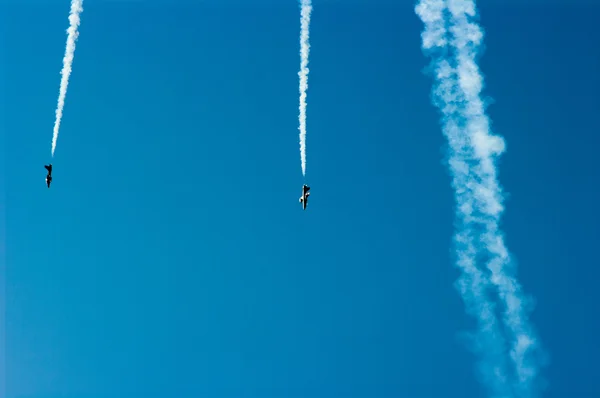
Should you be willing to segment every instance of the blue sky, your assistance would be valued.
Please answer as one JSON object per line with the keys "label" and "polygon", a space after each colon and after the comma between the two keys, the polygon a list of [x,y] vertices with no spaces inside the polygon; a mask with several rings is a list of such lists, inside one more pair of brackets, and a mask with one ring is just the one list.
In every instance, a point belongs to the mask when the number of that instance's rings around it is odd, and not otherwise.
{"label": "blue sky", "polygon": [[[298,137],[299,5],[294,1],[231,2],[85,1],[76,53],[55,157],[52,189],[45,188],[43,165],[50,161],[50,144],[68,23],[69,1],[0,2],[3,43],[2,63],[3,179],[5,253],[4,278],[5,396],[9,398],[108,397],[487,397],[474,369],[477,359],[460,337],[476,327],[453,284],[458,277],[453,246],[455,207],[438,110],[431,104],[432,77],[422,72],[430,61],[421,51],[422,23],[414,13],[414,1],[315,1],[312,17],[307,129],[307,183],[313,188],[306,212],[298,203],[302,182]],[[555,1],[552,5],[482,2],[478,4],[486,37],[480,64],[486,83],[484,94],[495,100],[488,110],[494,132],[506,138],[507,150],[499,162],[499,178],[508,196],[501,226],[525,292],[536,299],[531,321],[550,360],[541,375],[548,385],[542,396],[584,398],[600,395],[595,365],[600,355],[596,249],[600,219],[597,164],[600,57],[597,52],[599,4]]]}

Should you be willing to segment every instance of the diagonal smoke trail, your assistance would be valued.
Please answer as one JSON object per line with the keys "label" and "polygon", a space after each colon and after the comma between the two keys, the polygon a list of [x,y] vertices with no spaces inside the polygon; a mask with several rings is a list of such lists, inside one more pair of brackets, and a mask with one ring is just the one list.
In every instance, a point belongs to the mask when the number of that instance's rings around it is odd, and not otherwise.
{"label": "diagonal smoke trail", "polygon": [[61,79],[57,110],[56,111],[56,118],[54,126],[52,144],[52,156],[54,156],[60,125],[63,113],[64,104],[73,62],[76,43],[79,34],[77,29],[78,29],[80,22],[80,14],[83,10],[82,6],[83,0],[72,0],[69,18],[70,26],[67,31],[68,33],[67,41],[64,58],[63,59],[63,68],[61,72],[62,77]]}
{"label": "diagonal smoke trail", "polygon": [[299,120],[300,140],[301,162],[303,175],[305,176],[306,172],[306,110],[307,102],[306,102],[308,83],[308,76],[309,72],[308,63],[310,46],[309,41],[309,32],[310,18],[312,10],[311,0],[301,0],[301,25],[300,46],[301,66],[298,74],[300,78],[299,89],[300,93],[299,106]]}
{"label": "diagonal smoke trail", "polygon": [[[474,0],[421,0],[415,10],[426,26],[422,35],[424,51],[432,52],[436,78],[434,101],[443,113],[443,130],[450,143],[449,164],[456,194],[459,231],[456,237],[459,267],[464,271],[457,284],[466,304],[479,321],[478,342],[483,359],[482,368],[486,377],[485,382],[497,396],[529,396],[533,395],[539,366],[535,355],[540,346],[530,324],[524,306],[527,300],[510,269],[512,264],[499,227],[500,216],[503,210],[501,188],[498,182],[495,158],[505,150],[503,138],[491,134],[490,125],[480,94],[484,80],[475,61],[484,34],[473,19],[476,15]],[[505,310],[503,318],[504,328],[500,330],[491,302],[485,291],[491,287],[495,287]],[[503,330],[507,331],[514,374],[506,371],[506,357]],[[488,279],[476,266],[477,261],[487,261]]]}
{"label": "diagonal smoke trail", "polygon": [[458,106],[464,100],[458,86],[458,82],[455,72],[447,60],[447,32],[444,14],[446,9],[445,0],[422,0],[415,10],[426,26],[422,34],[423,48],[433,53],[436,78],[436,86],[433,93],[435,102],[443,112],[443,131],[449,142],[449,166],[451,171],[457,204],[457,222],[459,231],[455,237],[457,253],[457,264],[462,272],[457,285],[469,313],[476,317],[479,326],[475,340],[482,359],[480,363],[481,373],[485,383],[498,396],[508,396],[509,391],[506,387],[506,366],[503,353],[504,344],[501,329],[494,311],[494,305],[488,297],[489,281],[477,265],[477,253],[475,237],[477,231],[469,220],[469,216],[474,206],[474,200],[471,190],[472,172],[468,163],[472,158],[472,151],[469,147],[469,141],[462,131]]}

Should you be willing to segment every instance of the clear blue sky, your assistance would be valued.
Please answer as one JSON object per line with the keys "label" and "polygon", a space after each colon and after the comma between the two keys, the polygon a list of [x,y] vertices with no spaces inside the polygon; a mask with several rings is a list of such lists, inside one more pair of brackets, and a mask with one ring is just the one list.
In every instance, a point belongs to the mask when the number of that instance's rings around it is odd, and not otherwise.
{"label": "clear blue sky", "polygon": [[[444,160],[446,143],[439,126],[439,113],[429,100],[433,80],[422,72],[429,61],[421,52],[422,23],[413,11],[414,1],[315,1],[312,19],[307,131],[307,182],[313,190],[307,211],[298,203],[302,182],[298,137],[299,8],[296,1],[127,1],[85,0],[79,39],[55,158],[52,189],[46,189],[44,164],[50,161],[51,138],[68,22],[69,0],[0,2],[2,34],[2,171],[5,247],[4,287],[5,389],[7,398],[276,397],[446,398],[487,396],[475,375],[475,357],[458,337],[475,326],[453,285],[459,274],[453,263],[454,197]],[[597,252],[600,218],[597,156],[600,106],[599,3],[554,0],[547,8],[536,2],[479,2],[487,49],[479,62],[486,79],[486,93],[496,101],[489,109],[495,132],[505,137],[508,148],[499,165],[501,182],[509,194],[502,225],[524,289],[537,303],[531,319],[551,360],[544,372],[547,398],[588,398],[600,396],[598,384],[600,275]]]}

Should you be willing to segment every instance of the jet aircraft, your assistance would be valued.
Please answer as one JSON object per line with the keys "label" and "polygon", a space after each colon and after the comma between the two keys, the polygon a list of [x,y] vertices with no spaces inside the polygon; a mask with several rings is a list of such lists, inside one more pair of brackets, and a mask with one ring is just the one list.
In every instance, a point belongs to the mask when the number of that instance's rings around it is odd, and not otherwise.
{"label": "jet aircraft", "polygon": [[305,210],[307,205],[309,194],[310,196],[310,187],[305,184],[304,184],[302,188],[302,195],[299,199],[299,202],[302,203],[303,207],[304,211]]}
{"label": "jet aircraft", "polygon": [[52,171],[52,164],[50,164],[44,166],[48,172],[48,173],[46,177],[46,182],[49,189],[52,181],[52,175],[51,177]]}

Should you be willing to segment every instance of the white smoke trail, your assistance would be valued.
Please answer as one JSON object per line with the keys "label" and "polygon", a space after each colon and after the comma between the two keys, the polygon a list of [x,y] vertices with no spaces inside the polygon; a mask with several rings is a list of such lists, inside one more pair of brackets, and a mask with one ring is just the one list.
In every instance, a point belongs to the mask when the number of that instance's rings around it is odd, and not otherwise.
{"label": "white smoke trail", "polygon": [[301,24],[300,47],[301,64],[299,74],[300,80],[299,89],[300,93],[299,106],[299,119],[300,141],[301,163],[304,177],[306,173],[306,109],[307,103],[306,101],[308,85],[308,76],[309,72],[308,63],[310,46],[309,41],[309,34],[310,18],[312,10],[311,0],[301,0]]}
{"label": "white smoke trail", "polygon": [[[475,61],[484,34],[473,18],[477,15],[474,0],[421,0],[415,10],[426,26],[422,35],[424,50],[432,53],[435,68],[436,82],[434,101],[443,113],[443,130],[451,145],[449,162],[456,194],[459,229],[457,236],[458,265],[464,271],[458,283],[464,302],[479,320],[478,340],[487,384],[497,396],[532,396],[539,365],[534,357],[539,348],[536,337],[529,323],[524,306],[526,299],[522,294],[520,286],[508,268],[512,265],[499,228],[499,221],[503,208],[502,190],[498,182],[495,158],[505,150],[503,138],[490,133],[490,122],[485,113],[485,107],[480,95],[484,80]],[[505,309],[503,320],[510,342],[510,357],[515,368],[516,380],[508,383],[511,374],[506,372],[505,342],[485,289],[494,286]],[[488,278],[476,267],[477,260],[487,259]]]}
{"label": "white smoke trail", "polygon": [[67,41],[64,58],[63,59],[63,68],[61,72],[62,77],[61,79],[57,110],[56,111],[56,118],[53,132],[52,147],[52,156],[54,156],[60,125],[63,113],[64,104],[73,62],[76,43],[79,34],[77,29],[78,29],[80,22],[80,14],[83,10],[82,6],[83,0],[72,0],[69,18],[70,26],[67,31],[68,33]]}

